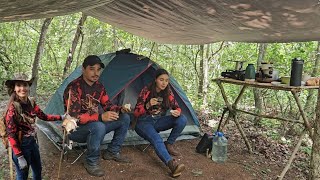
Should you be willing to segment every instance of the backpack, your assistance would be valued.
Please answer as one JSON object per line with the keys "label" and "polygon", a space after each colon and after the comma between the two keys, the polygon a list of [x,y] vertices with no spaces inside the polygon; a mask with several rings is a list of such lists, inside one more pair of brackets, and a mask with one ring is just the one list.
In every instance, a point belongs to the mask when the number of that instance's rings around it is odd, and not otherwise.
{"label": "backpack", "polygon": [[[11,103],[12,103],[14,107],[18,118],[15,120],[17,120],[17,124],[21,122],[22,121],[26,121],[29,123],[33,123],[28,120],[28,119],[24,117],[20,103],[13,101],[13,96],[11,96],[8,103],[2,116],[0,116],[0,136],[2,140],[2,142],[5,148],[7,149],[9,145],[8,140],[8,135],[6,129],[5,117],[9,107]],[[29,100],[31,103],[32,107],[36,106],[35,105],[35,101],[34,98],[29,98]]]}

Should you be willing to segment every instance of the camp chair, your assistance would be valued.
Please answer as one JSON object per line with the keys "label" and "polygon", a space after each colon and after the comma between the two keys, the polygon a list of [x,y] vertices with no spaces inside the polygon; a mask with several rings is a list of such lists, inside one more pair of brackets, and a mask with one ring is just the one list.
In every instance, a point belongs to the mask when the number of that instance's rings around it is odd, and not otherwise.
{"label": "camp chair", "polygon": [[71,161],[71,165],[72,164],[76,163],[87,150],[86,145],[86,143],[81,143],[71,140],[70,140],[68,135],[66,135],[66,137],[63,144],[62,142],[61,145],[61,150],[63,153],[63,160],[65,157],[68,162],[71,153],[75,152],[76,154],[76,155],[75,159]]}

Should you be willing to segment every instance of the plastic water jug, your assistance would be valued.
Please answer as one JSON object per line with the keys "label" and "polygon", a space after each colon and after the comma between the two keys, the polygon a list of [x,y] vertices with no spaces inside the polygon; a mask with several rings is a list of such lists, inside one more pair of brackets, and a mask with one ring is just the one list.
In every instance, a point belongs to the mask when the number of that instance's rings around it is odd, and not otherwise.
{"label": "plastic water jug", "polygon": [[214,162],[221,163],[225,162],[225,161],[227,158],[227,149],[228,141],[222,132],[216,132],[213,138],[212,149],[211,153],[211,157]]}

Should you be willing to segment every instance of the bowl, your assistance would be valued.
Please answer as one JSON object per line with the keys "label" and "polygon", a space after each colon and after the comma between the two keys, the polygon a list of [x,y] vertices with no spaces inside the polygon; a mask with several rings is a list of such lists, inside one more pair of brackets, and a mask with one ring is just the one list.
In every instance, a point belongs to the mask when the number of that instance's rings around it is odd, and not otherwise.
{"label": "bowl", "polygon": [[290,76],[284,76],[282,77],[281,78],[281,83],[285,84],[289,84],[290,82]]}
{"label": "bowl", "polygon": [[271,84],[275,86],[280,85],[282,83],[277,81],[272,81]]}

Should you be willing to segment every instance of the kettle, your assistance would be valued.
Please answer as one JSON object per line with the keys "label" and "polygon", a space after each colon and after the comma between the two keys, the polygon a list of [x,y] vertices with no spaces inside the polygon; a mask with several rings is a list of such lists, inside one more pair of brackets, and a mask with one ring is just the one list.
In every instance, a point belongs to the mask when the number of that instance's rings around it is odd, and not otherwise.
{"label": "kettle", "polygon": [[253,64],[248,64],[247,68],[246,66],[245,75],[245,81],[255,81],[255,69]]}

